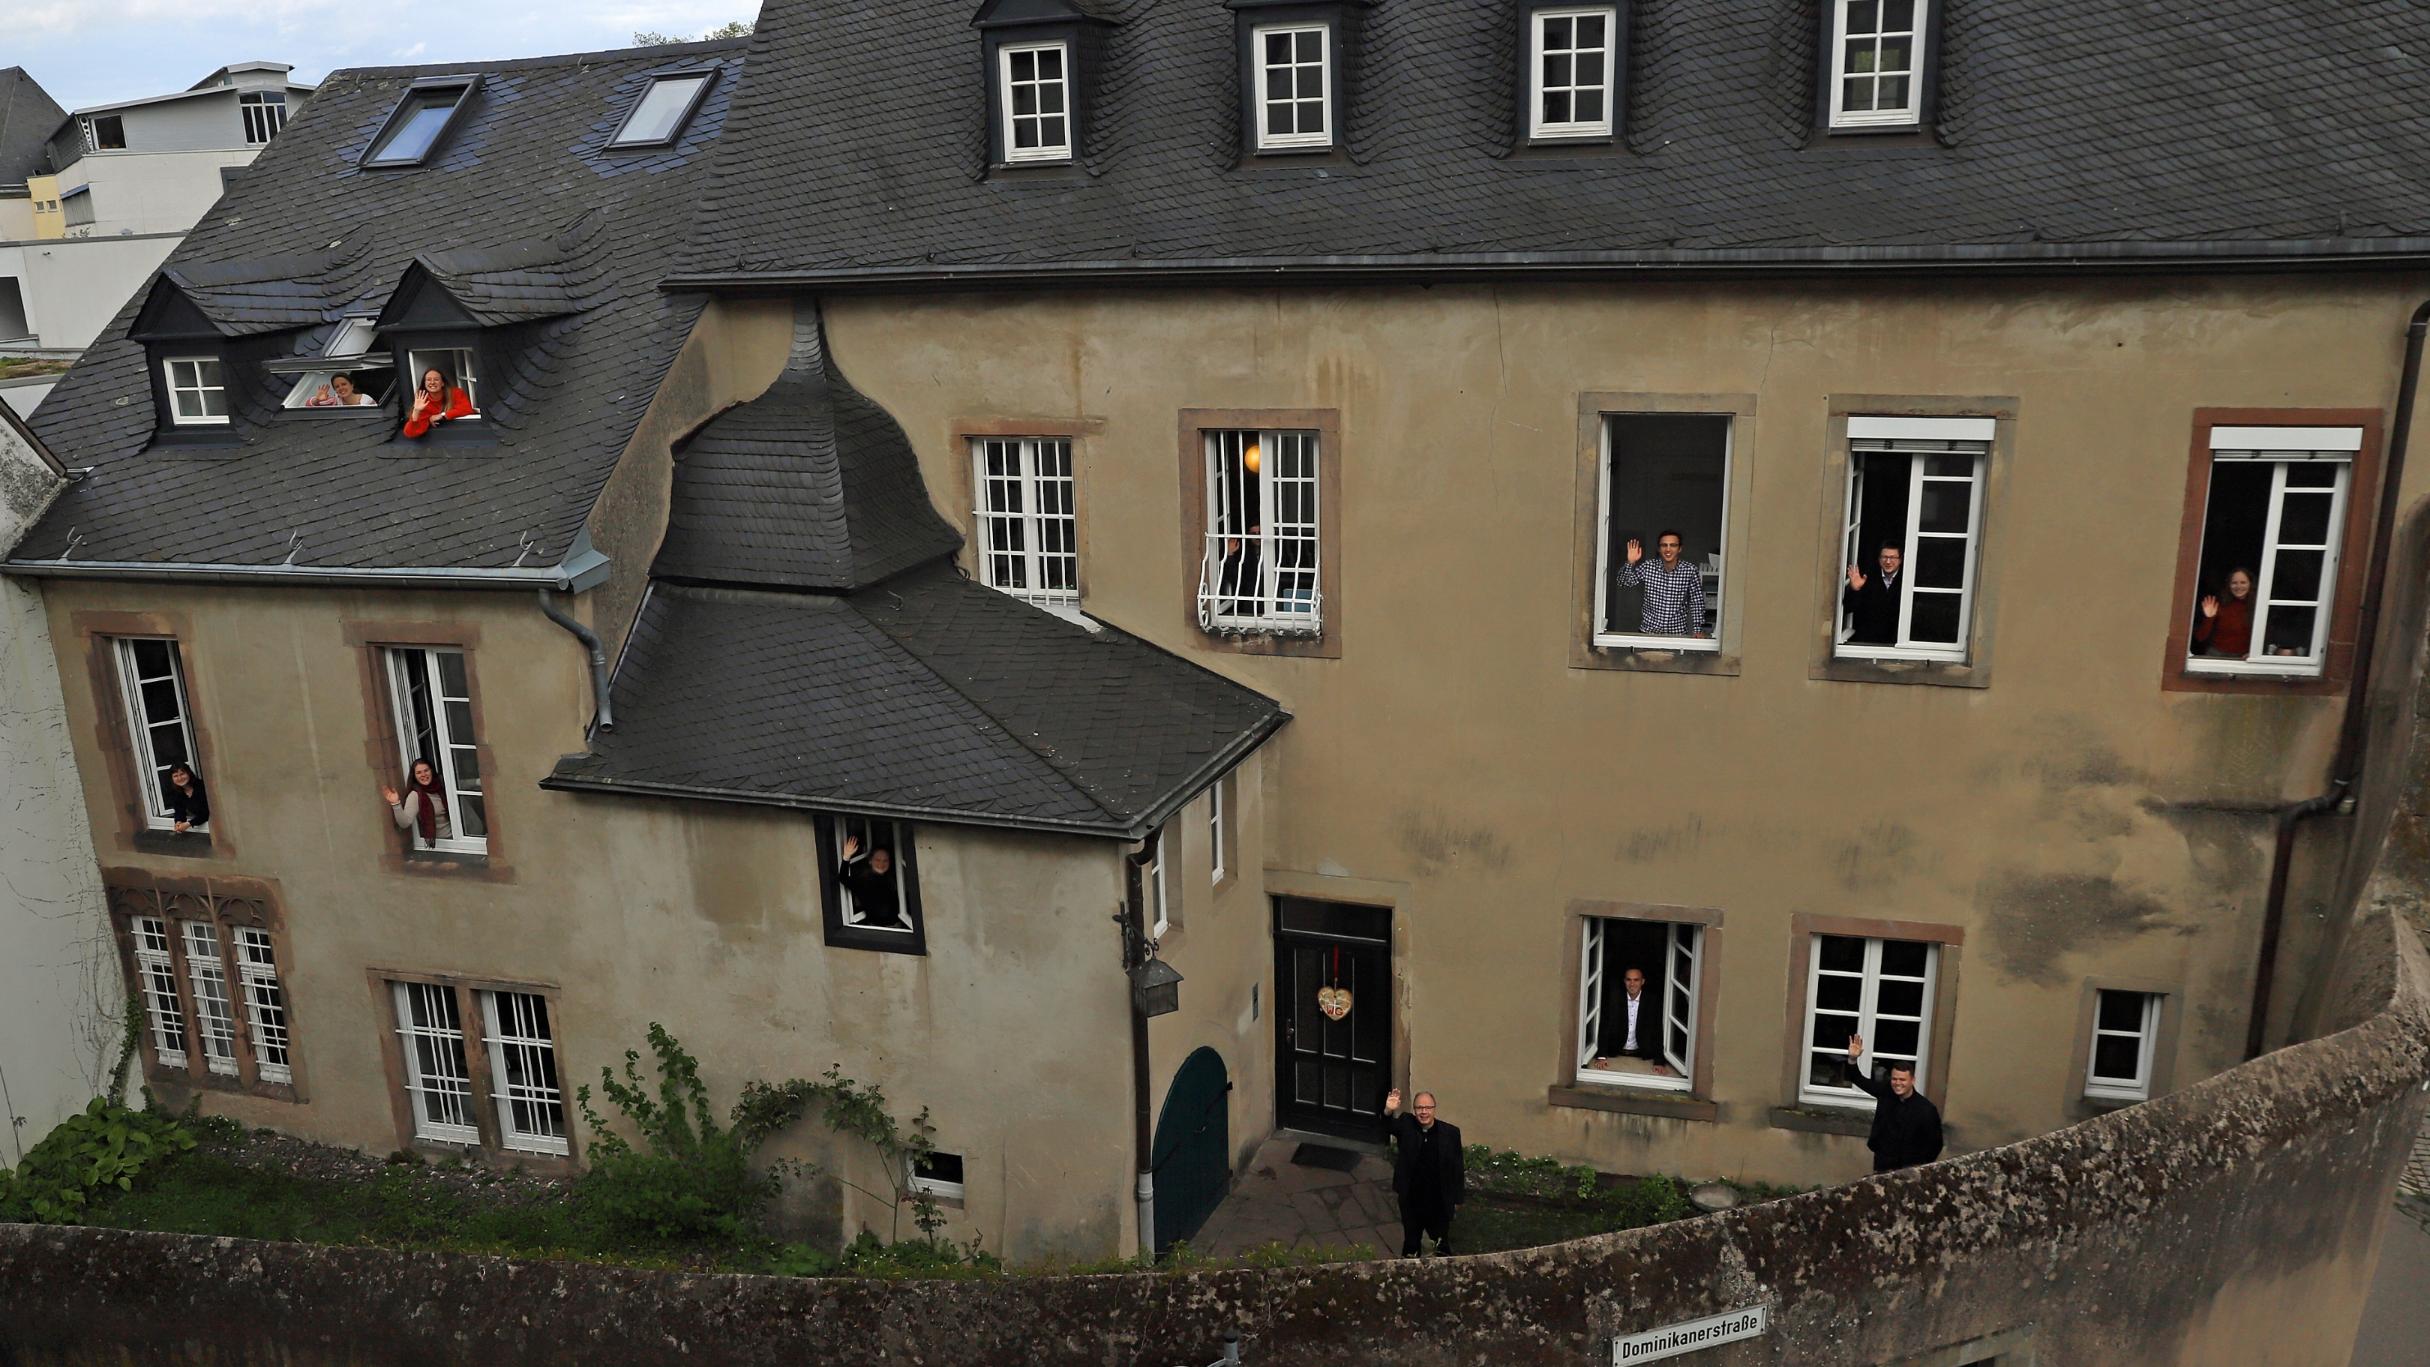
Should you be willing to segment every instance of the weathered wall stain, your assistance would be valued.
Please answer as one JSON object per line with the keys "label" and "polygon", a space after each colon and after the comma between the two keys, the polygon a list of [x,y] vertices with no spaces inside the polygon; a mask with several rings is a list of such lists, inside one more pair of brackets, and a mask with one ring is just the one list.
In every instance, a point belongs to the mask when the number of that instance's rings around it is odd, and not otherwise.
{"label": "weathered wall stain", "polygon": [[1399,846],[1429,875],[1473,861],[1492,872],[1507,869],[1513,856],[1510,845],[1489,826],[1457,825],[1438,813],[1404,812],[1394,829]]}
{"label": "weathered wall stain", "polygon": [[2010,976],[2050,986],[2063,980],[2066,956],[2095,952],[2107,944],[2163,931],[2184,935],[2194,933],[2195,927],[2173,921],[2169,910],[2154,896],[2125,887],[2109,875],[2014,870],[1986,876],[1976,894],[1988,918],[1991,962]]}
{"label": "weathered wall stain", "polygon": [[1704,840],[1705,828],[1701,814],[1690,814],[1683,822],[1632,832],[1620,841],[1615,852],[1618,858],[1626,862],[1639,863],[1685,855],[1695,852]]}

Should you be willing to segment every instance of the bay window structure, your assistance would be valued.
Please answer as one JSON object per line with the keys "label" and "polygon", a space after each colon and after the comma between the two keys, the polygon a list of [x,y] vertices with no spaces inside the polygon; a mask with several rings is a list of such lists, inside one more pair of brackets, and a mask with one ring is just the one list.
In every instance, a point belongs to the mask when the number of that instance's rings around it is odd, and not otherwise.
{"label": "bay window structure", "polygon": [[826,943],[830,946],[925,955],[925,936],[912,827],[907,823],[868,817],[841,815],[816,819],[819,838],[827,857],[821,861],[821,885]]}
{"label": "bay window structure", "polygon": [[245,140],[250,145],[265,145],[286,124],[288,113],[286,92],[280,91],[249,91],[240,95],[239,100]]}
{"label": "bay window structure", "polygon": [[1871,1107],[1873,1098],[1846,1083],[1843,1068],[1851,1035],[1865,1040],[1864,1067],[1912,1066],[1918,1090],[1926,1089],[1933,1061],[1929,1056],[1933,1007],[1941,945],[1922,941],[1824,934],[1814,936],[1810,948],[1798,1101],[1813,1105]]}
{"label": "bay window structure", "polygon": [[2365,435],[2361,427],[2222,426],[2210,428],[2208,477],[2196,574],[2198,591],[2184,662],[2188,674],[2319,676],[2327,661],[2354,465]]}
{"label": "bay window structure", "polygon": [[1937,8],[1935,0],[1827,0],[1824,7],[1823,102],[1827,110],[1826,127],[1832,130],[1897,130],[1918,128],[1926,117],[1930,80],[1927,66]]}
{"label": "bay window structure", "polygon": [[125,951],[130,993],[144,1008],[146,1030],[143,1060],[150,1083],[249,1093],[287,1100],[296,1099],[292,1020],[283,991],[278,948],[265,898],[209,892],[163,892],[145,887],[112,886],[106,889],[113,920]]}
{"label": "bay window structure", "polygon": [[1530,139],[1608,138],[1615,132],[1618,83],[1619,15],[1616,6],[1538,8],[1528,15],[1528,128]]}
{"label": "bay window structure", "polygon": [[1842,658],[1966,661],[1974,611],[1986,476],[1997,421],[1991,418],[1859,417],[1848,418],[1849,453],[1842,536],[1845,577],[1835,631],[1836,654]]}
{"label": "bay window structure", "polygon": [[653,77],[608,144],[615,149],[670,146],[677,141],[712,85],[716,74],[714,70],[671,73]]}
{"label": "bay window structure", "polygon": [[[180,652],[177,641],[164,638],[114,638],[111,642],[123,702],[144,823],[148,829],[166,831],[174,827],[169,774],[172,768],[198,764]],[[190,829],[208,832],[208,821],[194,823]]]}
{"label": "bay window structure", "polygon": [[501,1145],[507,1149],[558,1155],[569,1155],[566,1108],[560,1082],[547,999],[537,993],[481,990],[474,993],[481,1004],[492,1091]]}
{"label": "bay window structure", "polygon": [[[1584,918],[1576,1050],[1576,1078],[1580,1084],[1604,1084],[1685,1092],[1694,1087],[1705,930],[1704,925],[1590,916]],[[1639,989],[1635,1001],[1628,996],[1632,978]]]}
{"label": "bay window structure", "polygon": [[[1594,644],[1600,647],[1717,651],[1723,610],[1733,425],[1728,414],[1606,414],[1598,484],[1599,553]],[[1664,559],[1665,542],[1672,543],[1673,558]]]}
{"label": "bay window structure", "polygon": [[481,1142],[473,1105],[473,1092],[463,1017],[456,989],[451,985],[422,982],[391,982],[395,1026],[400,1042],[405,1089],[415,1138],[438,1143],[477,1146]]}
{"label": "bay window structure", "polygon": [[167,410],[171,423],[178,426],[227,426],[231,419],[222,361],[216,356],[184,355],[166,357],[161,362]]}
{"label": "bay window structure", "polygon": [[428,762],[444,812],[426,834],[418,813],[410,810],[406,833],[410,849],[474,855],[487,854],[489,832],[480,749],[475,729],[470,678],[463,650],[440,647],[384,647],[382,651],[399,754],[400,792],[412,787],[417,762]]}
{"label": "bay window structure", "polygon": [[977,561],[982,583],[1036,605],[1075,615],[1080,603],[1078,534],[1071,440],[1065,438],[980,437],[972,440]]}
{"label": "bay window structure", "polygon": [[1320,150],[1334,146],[1332,57],[1333,33],[1328,23],[1260,25],[1252,30],[1250,65],[1253,95],[1252,108],[1257,152]]}
{"label": "bay window structure", "polygon": [[1223,430],[1204,433],[1205,539],[1197,601],[1198,621],[1209,632],[1316,635],[1323,627],[1320,529],[1319,441],[1317,432],[1286,430]]}
{"label": "bay window structure", "polygon": [[1074,152],[1073,140],[1070,44],[1063,42],[1007,43],[998,48],[1002,162],[1014,165],[1070,161]]}
{"label": "bay window structure", "polygon": [[2164,997],[2160,993],[2103,989],[2096,994],[2092,1035],[2083,1091],[2088,1099],[2110,1102],[2139,1102],[2152,1095],[2155,1054]]}

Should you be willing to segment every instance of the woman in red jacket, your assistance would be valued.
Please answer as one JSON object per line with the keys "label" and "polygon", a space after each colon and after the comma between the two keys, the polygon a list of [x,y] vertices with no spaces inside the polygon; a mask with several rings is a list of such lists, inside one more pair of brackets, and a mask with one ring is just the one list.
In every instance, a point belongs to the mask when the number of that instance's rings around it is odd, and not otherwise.
{"label": "woman in red jacket", "polygon": [[472,403],[463,390],[449,385],[443,372],[434,366],[424,371],[413,402],[409,408],[402,435],[408,438],[421,438],[430,431],[432,424],[476,415]]}
{"label": "woman in red jacket", "polygon": [[2228,596],[2205,595],[2201,600],[2193,634],[2195,653],[2242,659],[2249,655],[2253,625],[2253,577],[2248,570],[2238,566],[2227,575]]}

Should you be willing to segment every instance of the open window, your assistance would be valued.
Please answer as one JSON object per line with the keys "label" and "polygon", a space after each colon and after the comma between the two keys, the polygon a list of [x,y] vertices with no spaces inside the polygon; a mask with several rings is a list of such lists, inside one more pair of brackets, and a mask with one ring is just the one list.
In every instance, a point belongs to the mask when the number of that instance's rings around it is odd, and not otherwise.
{"label": "open window", "polygon": [[1703,651],[1718,650],[1725,584],[1727,510],[1733,426],[1729,414],[1607,414],[1604,420],[1595,645],[1605,647]]}
{"label": "open window", "polygon": [[85,145],[88,152],[98,152],[127,149],[123,117],[117,113],[85,116],[82,121]]}
{"label": "open window", "polygon": [[1845,1081],[1848,1039],[1860,1034],[1866,1041],[1865,1066],[1912,1066],[1918,1090],[1925,1089],[1935,1060],[1928,1057],[1941,946],[1932,942],[1839,935],[1814,935],[1810,949],[1799,1100],[1806,1104],[1871,1107],[1874,1099]]}
{"label": "open window", "polygon": [[1680,1091],[1692,1090],[1695,1073],[1704,927],[1696,924],[1590,916],[1584,920],[1576,1078],[1581,1082]]}
{"label": "open window", "polygon": [[1614,5],[1554,5],[1530,9],[1525,15],[1528,111],[1526,128],[1532,141],[1611,138],[1617,125],[1619,54],[1622,36],[1620,10]]}
{"label": "open window", "polygon": [[396,789],[399,799],[392,813],[413,851],[486,855],[489,831],[479,746],[475,731],[469,672],[462,650],[427,647],[387,647],[382,649],[399,747]]}
{"label": "open window", "polygon": [[910,1188],[940,1201],[958,1205],[964,1200],[966,1191],[963,1155],[936,1151],[917,1155],[909,1181]]}
{"label": "open window", "polygon": [[982,437],[971,440],[975,487],[976,559],[984,584],[1050,610],[1076,615],[1079,606],[1077,522],[1071,441],[1067,438]]}
{"label": "open window", "polygon": [[[387,350],[373,352],[374,324],[370,317],[358,316],[342,320],[323,349],[322,360],[343,363],[297,372],[297,378],[284,401],[283,408],[346,411],[374,411],[389,399],[396,383],[393,356]],[[285,373],[288,363],[276,367]]]}
{"label": "open window", "polygon": [[2192,674],[2318,677],[2324,670],[2337,611],[2336,592],[2356,459],[2364,444],[2361,427],[2217,426],[2210,428],[2210,461],[2197,572],[2197,595],[2184,666]]}
{"label": "open window", "polygon": [[474,994],[481,1008],[489,1074],[500,1142],[505,1149],[562,1156],[570,1154],[565,1100],[559,1076],[549,1002],[542,994],[520,991],[478,990]]}
{"label": "open window", "polygon": [[1841,658],[1964,661],[1968,656],[1987,465],[1996,426],[1994,418],[1854,417],[1848,419],[1849,454],[1836,651]]}
{"label": "open window", "polygon": [[1322,626],[1319,452],[1318,432],[1302,430],[1224,430],[1205,433],[1206,526],[1197,603],[1201,627],[1216,633],[1318,634]]}
{"label": "open window", "polygon": [[912,826],[885,819],[841,815],[817,818],[817,828],[825,856],[821,862],[821,886],[827,945],[924,955],[925,935]]}
{"label": "open window", "polygon": [[617,149],[667,146],[677,142],[715,81],[715,69],[663,74],[653,78],[608,145]]}
{"label": "open window", "polygon": [[385,169],[424,165],[467,109],[480,82],[477,76],[420,79],[409,85],[365,151],[360,164],[366,168]]}
{"label": "open window", "polygon": [[1174,851],[1169,848],[1168,828],[1159,828],[1147,841],[1148,862],[1142,870],[1142,890],[1148,904],[1151,939],[1160,939],[1172,930],[1177,908],[1172,889],[1171,865]]}
{"label": "open window", "polygon": [[[176,640],[164,638],[115,638],[110,642],[117,669],[145,826],[151,830],[209,832],[210,801],[199,772],[181,655]],[[173,780],[181,774],[187,781],[181,784]]]}
{"label": "open window", "polygon": [[413,439],[451,428],[456,424],[480,419],[480,353],[477,347],[466,345],[425,345],[409,347],[406,352],[406,378],[398,401],[403,412],[402,435]]}

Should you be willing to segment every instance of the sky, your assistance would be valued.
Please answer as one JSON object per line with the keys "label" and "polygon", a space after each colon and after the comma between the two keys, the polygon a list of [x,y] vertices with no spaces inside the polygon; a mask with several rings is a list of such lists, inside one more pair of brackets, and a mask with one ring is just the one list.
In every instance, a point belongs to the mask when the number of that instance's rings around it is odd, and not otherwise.
{"label": "sky", "polygon": [[649,30],[691,39],[722,22],[756,16],[757,0],[412,0],[403,6],[365,5],[359,0],[0,0],[8,18],[0,29],[0,66],[23,66],[64,109],[184,90],[220,66],[254,59],[292,64],[296,81],[315,83],[333,68],[514,58],[625,47],[635,31]]}

